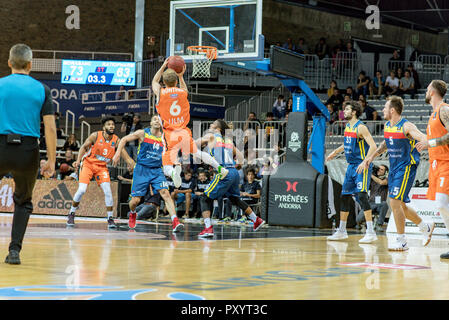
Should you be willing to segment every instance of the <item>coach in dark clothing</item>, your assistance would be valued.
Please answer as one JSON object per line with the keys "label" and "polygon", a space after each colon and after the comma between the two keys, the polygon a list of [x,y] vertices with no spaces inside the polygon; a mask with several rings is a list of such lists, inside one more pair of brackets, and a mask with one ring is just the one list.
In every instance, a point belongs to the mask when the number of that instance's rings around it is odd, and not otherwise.
{"label": "coach in dark clothing", "polygon": [[8,65],[12,69],[12,74],[0,79],[0,179],[9,172],[12,174],[15,184],[15,189],[13,198],[15,206],[12,225],[11,240],[9,247],[9,253],[4,263],[15,264],[20,264],[20,253],[24,236],[30,215],[33,211],[32,196],[39,166],[39,144],[41,115],[43,119],[48,160],[41,168],[41,174],[47,177],[53,176],[55,170],[56,150],[56,129],[53,104],[49,88],[38,81],[29,76],[31,68],[32,52],[30,48],[23,44],[16,44],[10,50]]}

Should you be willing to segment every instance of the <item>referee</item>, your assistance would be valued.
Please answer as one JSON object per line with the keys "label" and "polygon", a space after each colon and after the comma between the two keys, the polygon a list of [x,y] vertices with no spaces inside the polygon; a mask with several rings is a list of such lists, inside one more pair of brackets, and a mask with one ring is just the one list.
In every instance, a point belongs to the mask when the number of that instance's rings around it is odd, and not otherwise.
{"label": "referee", "polygon": [[4,263],[15,264],[20,264],[20,252],[29,217],[33,210],[32,195],[38,173],[39,163],[39,145],[41,116],[43,117],[48,160],[41,169],[41,174],[48,178],[53,176],[55,170],[56,150],[56,130],[54,114],[54,108],[49,88],[38,81],[29,76],[31,68],[32,52],[28,46],[23,44],[16,44],[10,50],[8,64],[13,74],[0,79],[0,179],[8,173],[12,174],[15,184],[15,189],[13,198],[15,206],[12,225],[11,240],[9,247],[9,253]]}

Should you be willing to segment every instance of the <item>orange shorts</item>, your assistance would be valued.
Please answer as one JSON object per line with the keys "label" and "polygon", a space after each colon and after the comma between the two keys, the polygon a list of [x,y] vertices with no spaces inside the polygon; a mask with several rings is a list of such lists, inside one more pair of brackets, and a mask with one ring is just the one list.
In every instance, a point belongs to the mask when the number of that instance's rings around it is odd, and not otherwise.
{"label": "orange shorts", "polygon": [[435,200],[436,193],[441,193],[449,195],[449,161],[445,160],[430,160],[429,175],[429,187],[427,193],[427,199],[431,200]]}
{"label": "orange shorts", "polygon": [[105,182],[110,182],[110,178],[108,169],[105,165],[100,165],[92,164],[86,161],[84,161],[80,172],[79,178],[79,182],[82,183],[89,184],[92,178],[93,177],[94,177],[98,185],[99,185]]}
{"label": "orange shorts", "polygon": [[177,161],[179,152],[180,149],[184,157],[197,152],[197,147],[192,137],[191,129],[185,128],[184,129],[174,130],[163,130],[164,151],[162,157],[162,161],[163,165],[173,165],[179,161]]}

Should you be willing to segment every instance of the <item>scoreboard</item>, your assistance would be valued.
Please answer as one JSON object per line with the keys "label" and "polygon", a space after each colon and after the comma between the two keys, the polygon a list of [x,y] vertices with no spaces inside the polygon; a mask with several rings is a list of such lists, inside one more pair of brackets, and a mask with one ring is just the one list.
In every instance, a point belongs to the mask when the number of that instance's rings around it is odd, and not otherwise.
{"label": "scoreboard", "polygon": [[136,62],[105,61],[85,60],[62,60],[61,83],[66,84],[87,84],[127,86],[135,86]]}

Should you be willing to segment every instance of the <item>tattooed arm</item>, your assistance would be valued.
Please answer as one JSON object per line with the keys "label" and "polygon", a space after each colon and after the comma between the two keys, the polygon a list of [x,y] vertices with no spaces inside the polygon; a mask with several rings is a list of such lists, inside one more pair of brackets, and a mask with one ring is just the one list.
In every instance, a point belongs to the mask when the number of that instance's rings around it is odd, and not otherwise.
{"label": "tattooed arm", "polygon": [[[449,106],[445,105],[440,108],[439,117],[440,115],[440,120],[446,129],[447,130],[449,131]],[[429,140],[428,143],[430,147],[433,147],[447,145],[449,144],[449,133],[448,133],[443,136],[438,138]]]}

